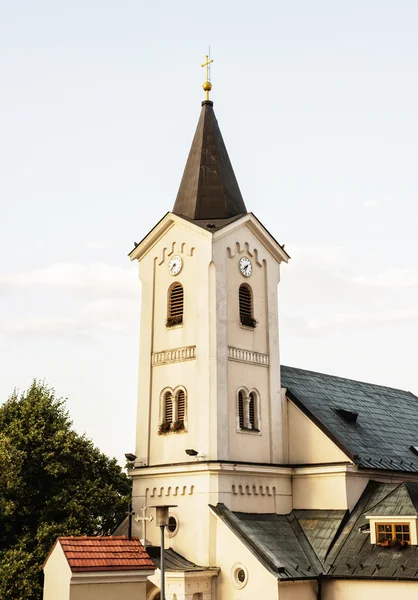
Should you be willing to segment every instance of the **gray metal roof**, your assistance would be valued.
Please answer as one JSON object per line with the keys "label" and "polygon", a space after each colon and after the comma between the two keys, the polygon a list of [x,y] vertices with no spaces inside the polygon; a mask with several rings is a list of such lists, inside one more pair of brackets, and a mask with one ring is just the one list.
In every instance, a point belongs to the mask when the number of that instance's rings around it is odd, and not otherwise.
{"label": "gray metal roof", "polygon": [[293,512],[309,542],[320,560],[324,561],[327,554],[347,513],[345,510],[294,510]]}
{"label": "gray metal roof", "polygon": [[173,210],[174,214],[196,220],[228,219],[237,215],[241,215],[247,212],[213,109],[213,103],[205,100],[202,104],[202,109]]}
{"label": "gray metal roof", "polygon": [[[409,546],[402,549],[371,544],[369,531],[364,531],[364,525],[368,524],[366,515],[371,514],[374,507],[386,502],[396,510],[398,496],[397,491],[404,489],[403,485],[386,484],[370,481],[351,514],[345,511],[294,510],[289,515],[239,513],[229,511],[223,503],[211,508],[259,560],[262,564],[280,580],[313,579],[320,577],[361,579],[365,578],[382,579],[399,579],[418,580],[418,546]],[[413,495],[418,487],[414,485]]]}
{"label": "gray metal roof", "polygon": [[[170,548],[164,550],[165,565],[166,571],[174,571],[189,572],[213,570],[215,568],[200,566],[191,562]],[[154,564],[158,568],[160,568],[160,546],[147,546],[146,549]]]}
{"label": "gray metal roof", "polygon": [[418,483],[402,483],[383,499],[374,506],[368,508],[368,514],[372,516],[393,516],[418,515]]}
{"label": "gray metal roof", "polygon": [[336,579],[341,577],[358,579],[364,578],[387,579],[411,579],[418,580],[418,546],[410,546],[400,549],[389,547],[384,547],[370,543],[370,534],[361,531],[360,527],[366,523],[365,515],[369,513],[371,508],[381,502],[386,500],[397,485],[377,483],[372,481],[368,485],[365,491],[350,516],[338,540],[335,544],[327,558],[325,574]]}
{"label": "gray metal roof", "polygon": [[223,504],[219,504],[211,509],[230,527],[237,536],[278,579],[307,579],[315,578],[322,570],[322,565],[307,541],[294,515],[258,514],[231,512]]}
{"label": "gray metal roof", "polygon": [[[418,472],[418,455],[409,448],[418,445],[418,398],[410,392],[286,366],[281,366],[281,385],[287,389],[289,398],[310,418],[357,464],[362,467],[395,471]],[[343,410],[348,413],[345,419]]]}

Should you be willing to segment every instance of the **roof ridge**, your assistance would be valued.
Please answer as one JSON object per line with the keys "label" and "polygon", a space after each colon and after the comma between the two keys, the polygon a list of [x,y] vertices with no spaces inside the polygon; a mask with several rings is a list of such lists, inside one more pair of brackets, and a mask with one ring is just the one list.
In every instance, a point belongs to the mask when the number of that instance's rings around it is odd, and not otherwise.
{"label": "roof ridge", "polygon": [[360,384],[366,386],[370,386],[376,388],[380,388],[388,390],[400,391],[404,393],[407,393],[418,400],[418,396],[407,390],[390,386],[363,381],[337,375],[315,371],[298,367],[294,367],[286,365],[281,365],[281,368],[288,369],[295,371],[303,372],[327,377],[339,380],[352,382],[356,384]]}

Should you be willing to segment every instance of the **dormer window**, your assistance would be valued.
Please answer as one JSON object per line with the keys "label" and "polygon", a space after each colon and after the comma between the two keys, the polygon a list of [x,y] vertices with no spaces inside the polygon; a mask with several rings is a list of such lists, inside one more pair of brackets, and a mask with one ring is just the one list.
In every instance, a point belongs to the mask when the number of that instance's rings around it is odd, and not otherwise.
{"label": "dormer window", "polygon": [[402,545],[409,545],[411,542],[410,527],[409,523],[376,523],[376,542],[378,545],[387,546],[393,545],[393,543],[399,543]]}
{"label": "dormer window", "polygon": [[365,514],[366,519],[370,525],[370,543],[382,546],[394,547],[417,546],[418,542],[417,536],[418,530],[418,517],[417,494],[418,487],[416,483],[405,482],[392,489],[392,491],[375,505],[369,508]]}

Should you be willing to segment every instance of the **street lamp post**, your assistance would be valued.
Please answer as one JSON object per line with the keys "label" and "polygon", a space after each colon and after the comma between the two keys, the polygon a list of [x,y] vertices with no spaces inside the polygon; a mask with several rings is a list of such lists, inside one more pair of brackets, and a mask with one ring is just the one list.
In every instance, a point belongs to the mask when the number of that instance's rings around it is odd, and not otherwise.
{"label": "street lamp post", "polygon": [[161,533],[160,563],[161,579],[161,600],[165,600],[165,565],[164,548],[165,540],[164,536],[165,532],[165,527],[168,526],[169,520],[169,508],[174,508],[178,505],[161,505],[157,506],[151,506],[147,508],[156,508],[156,525],[160,527]]}

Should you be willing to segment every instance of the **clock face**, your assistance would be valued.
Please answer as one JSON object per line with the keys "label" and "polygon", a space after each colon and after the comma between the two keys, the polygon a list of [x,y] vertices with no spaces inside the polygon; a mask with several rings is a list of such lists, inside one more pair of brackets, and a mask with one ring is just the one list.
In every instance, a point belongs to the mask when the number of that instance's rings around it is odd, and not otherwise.
{"label": "clock face", "polygon": [[170,260],[168,264],[169,273],[174,276],[175,275],[176,275],[181,272],[183,262],[180,256],[175,256],[170,259]]}
{"label": "clock face", "polygon": [[245,257],[242,257],[239,262],[239,267],[241,272],[245,277],[249,277],[252,273],[252,264],[249,258]]}

